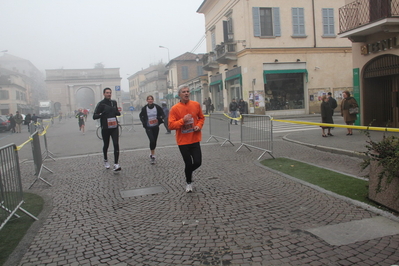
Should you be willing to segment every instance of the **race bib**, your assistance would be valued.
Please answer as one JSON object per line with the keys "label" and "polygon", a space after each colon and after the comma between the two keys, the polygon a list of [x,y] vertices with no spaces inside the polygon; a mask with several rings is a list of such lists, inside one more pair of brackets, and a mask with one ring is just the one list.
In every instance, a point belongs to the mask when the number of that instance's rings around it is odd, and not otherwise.
{"label": "race bib", "polygon": [[156,118],[152,118],[151,120],[151,118],[148,120],[149,126],[154,126],[158,125],[158,120]]}
{"label": "race bib", "polygon": [[117,126],[117,121],[115,117],[111,118],[107,118],[107,122],[108,128],[116,128]]}
{"label": "race bib", "polygon": [[192,117],[190,120],[186,121],[182,128],[181,132],[184,134],[194,132],[194,120]]}

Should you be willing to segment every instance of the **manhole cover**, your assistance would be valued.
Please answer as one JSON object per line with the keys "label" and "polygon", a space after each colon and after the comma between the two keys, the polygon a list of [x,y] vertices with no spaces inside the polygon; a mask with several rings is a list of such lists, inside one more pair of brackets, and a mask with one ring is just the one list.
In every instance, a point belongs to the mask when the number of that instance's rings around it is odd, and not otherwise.
{"label": "manhole cover", "polygon": [[138,188],[127,190],[121,190],[120,193],[122,198],[125,198],[139,196],[154,194],[155,194],[163,192],[167,192],[166,191],[162,186],[151,186],[153,187]]}

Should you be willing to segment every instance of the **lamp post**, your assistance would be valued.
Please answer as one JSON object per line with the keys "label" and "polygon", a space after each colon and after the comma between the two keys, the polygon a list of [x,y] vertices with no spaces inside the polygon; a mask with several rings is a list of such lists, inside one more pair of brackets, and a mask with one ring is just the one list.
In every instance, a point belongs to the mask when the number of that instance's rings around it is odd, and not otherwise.
{"label": "lamp post", "polygon": [[169,48],[163,46],[159,46],[159,48],[162,48],[167,49],[168,53],[168,63],[170,61]]}

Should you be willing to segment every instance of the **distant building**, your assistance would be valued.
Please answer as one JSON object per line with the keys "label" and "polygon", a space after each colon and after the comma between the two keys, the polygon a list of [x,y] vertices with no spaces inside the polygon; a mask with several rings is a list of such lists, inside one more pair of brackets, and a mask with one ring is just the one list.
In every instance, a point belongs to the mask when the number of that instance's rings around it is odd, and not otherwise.
{"label": "distant building", "polygon": [[39,101],[47,98],[44,79],[44,75],[28,60],[24,59],[5,53],[0,58],[0,113],[5,114],[14,113],[18,111],[23,114],[31,113],[37,111]]}
{"label": "distant building", "polygon": [[133,101],[133,106],[138,109],[147,104],[146,99],[148,95],[152,95],[154,98],[154,102],[158,104],[163,101],[166,101],[166,97],[168,92],[167,87],[167,78],[165,72],[166,71],[165,64],[159,62],[159,64],[151,66],[143,70],[139,71],[132,75],[128,77],[129,84],[129,88],[130,96]]}
{"label": "distant building", "polygon": [[352,41],[353,75],[353,79],[355,83],[354,94],[361,106],[358,122],[364,125],[382,126],[399,127],[399,0],[378,0],[373,1],[365,0],[346,0],[339,10],[340,18],[340,25],[339,36],[347,38]]}
{"label": "distant building", "polygon": [[95,68],[93,69],[58,69],[46,70],[46,82],[48,90],[48,99],[54,102],[55,109],[64,113],[72,113],[79,108],[90,109],[94,109],[97,102],[103,99],[103,89],[107,87],[111,88],[113,92],[112,98],[117,100],[118,104],[122,106],[121,91],[121,79],[119,71],[119,68]]}
{"label": "distant building", "polygon": [[207,46],[207,52],[203,57],[203,69],[208,71],[209,81],[209,94],[204,97],[211,96],[216,110],[227,112],[229,104],[233,98],[242,98],[249,103],[249,113],[274,115],[295,114],[303,114],[320,112],[321,96],[331,91],[339,103],[345,89],[352,90],[352,74],[351,45],[348,40],[337,37],[339,22],[338,9],[344,4],[344,0],[304,0],[290,1],[272,0],[268,1],[250,0],[204,0],[197,12],[205,15],[205,26]]}
{"label": "distant building", "polygon": [[193,79],[197,79],[205,74],[203,70],[202,61],[202,54],[196,54],[187,52],[177,57],[172,59],[171,59],[166,66],[167,68],[168,97],[167,95],[169,106],[178,101],[178,87],[181,85],[190,85],[191,93],[196,94],[191,99],[197,101],[201,103],[203,96],[202,91],[204,88],[207,94],[207,86],[203,86],[203,84],[208,84],[201,82],[193,87]]}

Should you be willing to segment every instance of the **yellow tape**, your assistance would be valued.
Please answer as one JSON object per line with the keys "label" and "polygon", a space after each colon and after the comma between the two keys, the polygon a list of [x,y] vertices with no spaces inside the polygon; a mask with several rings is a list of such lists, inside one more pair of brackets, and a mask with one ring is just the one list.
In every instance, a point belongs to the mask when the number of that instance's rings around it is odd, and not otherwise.
{"label": "yellow tape", "polygon": [[301,124],[309,125],[322,126],[328,127],[347,128],[357,129],[366,130],[383,131],[392,132],[399,132],[399,128],[376,127],[366,126],[343,125],[338,124],[318,123],[301,121],[283,120],[277,120],[273,118],[270,119],[273,121],[288,123]]}
{"label": "yellow tape", "polygon": [[33,140],[33,138],[29,138],[29,139],[20,145],[16,147],[16,150],[19,151],[22,147],[28,143]]}
{"label": "yellow tape", "polygon": [[242,119],[241,113],[238,118],[233,118],[228,115],[225,113],[223,114],[230,119],[237,120],[238,121]]}

